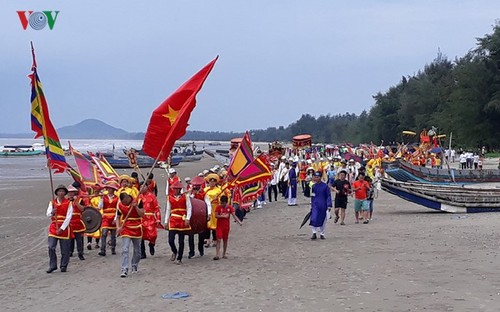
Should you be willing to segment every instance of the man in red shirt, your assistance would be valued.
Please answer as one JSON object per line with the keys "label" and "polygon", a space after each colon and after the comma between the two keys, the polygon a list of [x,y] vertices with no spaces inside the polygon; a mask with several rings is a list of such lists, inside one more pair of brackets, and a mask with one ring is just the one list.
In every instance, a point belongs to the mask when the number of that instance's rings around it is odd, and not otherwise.
{"label": "man in red shirt", "polygon": [[239,223],[240,227],[243,224],[235,214],[235,210],[232,206],[228,205],[228,196],[224,195],[220,197],[220,205],[217,206],[215,212],[215,216],[217,219],[216,235],[217,239],[216,248],[216,256],[212,259],[216,260],[220,260],[220,246],[223,241],[223,251],[222,258],[227,260],[226,254],[228,241],[228,237],[230,229],[230,223],[229,218],[231,214],[235,221]]}
{"label": "man in red shirt", "polygon": [[355,200],[354,201],[355,216],[356,220],[355,224],[359,223],[359,215],[361,211],[364,220],[363,224],[368,224],[369,220],[369,206],[367,200],[368,191],[369,191],[371,187],[369,183],[365,179],[365,174],[362,172],[360,172],[356,181],[354,181],[352,185],[353,186],[352,190],[356,193],[354,193]]}

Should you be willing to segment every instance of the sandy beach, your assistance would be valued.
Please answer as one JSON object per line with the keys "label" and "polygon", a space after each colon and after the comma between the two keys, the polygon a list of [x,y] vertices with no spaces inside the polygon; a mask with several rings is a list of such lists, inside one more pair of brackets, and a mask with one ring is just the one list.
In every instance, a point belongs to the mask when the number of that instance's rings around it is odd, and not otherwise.
{"label": "sandy beach", "polygon": [[[354,223],[352,203],[348,206],[346,227],[328,222],[326,240],[310,241],[310,230],[307,226],[299,230],[300,222],[309,209],[308,200],[299,194],[298,207],[288,207],[284,198],[249,213],[242,227],[232,223],[227,260],[212,261],[216,248],[208,248],[203,258],[185,259],[182,266],[173,265],[169,260],[170,254],[165,232],[160,232],[156,254],[140,261],[139,272],[124,279],[120,278],[119,258],[120,244],[117,248],[118,255],[97,256],[98,250],[85,250],[85,262],[73,257],[66,273],[56,272],[48,275],[47,234],[48,218],[44,215],[50,195],[49,178],[43,180],[9,179],[0,182],[0,308],[4,311],[291,311],[500,311],[500,269],[498,220],[500,215],[493,213],[458,215],[437,212],[404,201],[382,191],[375,201],[374,221],[367,225]],[[191,176],[217,163],[205,156],[199,163],[182,163],[177,168],[180,177]],[[162,299],[160,295],[178,291],[188,292],[191,297],[184,299]],[[165,184],[164,170],[154,169],[161,194]],[[71,182],[68,175],[57,175],[54,184]],[[160,196],[160,204],[165,208],[165,197]]]}

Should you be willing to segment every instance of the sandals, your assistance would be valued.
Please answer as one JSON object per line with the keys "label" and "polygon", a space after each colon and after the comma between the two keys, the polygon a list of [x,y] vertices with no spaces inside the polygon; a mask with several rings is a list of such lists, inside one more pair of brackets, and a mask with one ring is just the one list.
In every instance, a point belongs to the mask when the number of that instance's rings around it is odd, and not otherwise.
{"label": "sandals", "polygon": [[172,253],[172,255],[170,259],[170,261],[175,261],[176,257],[176,254],[174,253]]}
{"label": "sandals", "polygon": [[217,256],[216,256],[212,259],[214,260],[218,260],[221,259]]}
{"label": "sandals", "polygon": [[228,257],[226,256],[221,257],[224,259],[228,259]]}
{"label": "sandals", "polygon": [[339,219],[339,216],[336,216],[334,220],[334,223],[337,223]]}
{"label": "sandals", "polygon": [[343,221],[339,224],[341,225],[345,225],[345,223]]}

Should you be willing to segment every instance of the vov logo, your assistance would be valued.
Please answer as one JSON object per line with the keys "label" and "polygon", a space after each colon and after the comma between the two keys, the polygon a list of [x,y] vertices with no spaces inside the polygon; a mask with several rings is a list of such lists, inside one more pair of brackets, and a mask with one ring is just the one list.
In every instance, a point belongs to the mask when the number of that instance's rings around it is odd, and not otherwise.
{"label": "vov logo", "polygon": [[45,28],[48,24],[50,30],[54,29],[53,28],[59,13],[59,11],[17,11],[21,24],[24,30],[26,30],[28,25],[35,30],[41,30]]}

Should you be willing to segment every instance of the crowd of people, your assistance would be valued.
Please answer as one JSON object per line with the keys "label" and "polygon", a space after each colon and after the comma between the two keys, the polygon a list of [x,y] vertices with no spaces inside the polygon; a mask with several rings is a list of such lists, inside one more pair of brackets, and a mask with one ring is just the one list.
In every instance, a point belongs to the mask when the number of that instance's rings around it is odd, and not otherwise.
{"label": "crowd of people", "polygon": [[[297,205],[296,199],[299,186],[304,197],[311,198],[311,209],[310,224],[313,233],[311,239],[317,239],[318,230],[321,239],[325,239],[325,229],[326,223],[330,218],[334,218],[333,222],[336,223],[340,221],[340,225],[345,225],[346,213],[348,198],[352,196],[354,200],[354,215],[356,224],[362,220],[364,224],[368,224],[373,215],[373,202],[376,192],[380,187],[379,179],[383,173],[379,165],[373,166],[369,164],[364,166],[352,159],[348,161],[338,156],[320,156],[319,159],[310,158],[299,160],[299,155],[288,158],[284,156],[275,163],[271,164],[273,176],[267,187],[267,194],[270,202],[278,199],[277,193],[279,192],[283,198],[287,198],[289,207]],[[257,201],[257,208],[261,207],[265,200],[262,195]],[[333,207],[334,216],[330,213]]]}
{"label": "crowd of people", "polygon": [[[168,229],[168,241],[172,254],[170,260],[178,264],[182,264],[184,252],[185,237],[188,237],[189,250],[188,258],[195,258],[195,235],[198,236],[198,247],[199,257],[204,256],[204,248],[217,247],[213,260],[226,259],[230,224],[229,220],[231,216],[240,226],[242,222],[238,217],[234,208],[229,204],[230,192],[220,185],[222,172],[219,167],[204,171],[194,178],[186,177],[183,183],[173,168],[169,168],[166,193],[167,199],[165,213],[162,220],[161,208],[157,200],[158,188],[152,173],[140,184],[137,174],[119,176],[118,182],[110,181],[103,185],[97,185],[87,188],[76,181],[68,186],[62,185],[56,186],[54,199],[48,205],[47,216],[51,218],[48,233],[49,265],[48,274],[58,269],[56,246],[60,244],[61,256],[59,265],[61,272],[66,272],[76,245],[79,260],[84,261],[84,235],[88,238],[87,249],[92,250],[92,240],[95,239],[94,248],[99,249],[98,256],[106,257],[108,250],[115,256],[118,236],[121,238],[120,277],[127,277],[129,273],[137,272],[140,260],[147,257],[146,242],[151,256],[155,254],[156,241],[158,236],[158,229]],[[88,208],[97,210],[103,215],[99,230],[94,233],[86,233],[86,228],[82,218],[82,212]],[[202,227],[208,229],[204,232],[191,233],[194,210],[191,203],[193,198],[203,201],[204,214],[201,219]],[[132,258],[129,250],[132,244]]]}
{"label": "crowd of people", "polygon": [[[216,247],[213,260],[226,259],[231,216],[240,226],[251,208],[260,209],[269,202],[286,201],[289,206],[296,206],[298,194],[310,199],[311,211],[310,225],[313,232],[312,239],[325,238],[325,226],[328,219],[334,218],[333,222],[345,226],[348,197],[353,196],[355,223],[362,221],[366,224],[372,219],[374,194],[381,171],[379,167],[364,166],[354,161],[329,156],[299,160],[297,156],[290,158],[284,156],[270,164],[272,175],[258,197],[239,203],[226,182],[227,166],[215,166],[200,173],[194,177],[180,178],[174,168],[169,168],[166,184],[166,205],[164,215],[157,198],[158,188],[153,174],[149,174],[145,180],[140,182],[137,174],[119,176],[118,182],[110,181],[103,185],[97,185],[87,188],[76,182],[67,186],[59,185],[55,190],[55,198],[49,203],[47,214],[51,219],[49,230],[49,274],[58,269],[55,245],[60,244],[61,253],[60,270],[65,273],[76,246],[78,259],[84,261],[84,237],[87,236],[87,249],[97,248],[99,256],[106,257],[108,253],[116,255],[117,237],[121,239],[120,277],[127,277],[130,272],[137,272],[140,260],[147,257],[147,250],[152,257],[155,253],[158,229],[168,229],[168,243],[172,253],[170,260],[178,265],[183,263],[186,235],[188,239],[188,259],[195,258],[197,249],[199,258],[205,255],[205,248]],[[102,215],[101,227],[94,233],[87,233],[82,217],[82,212],[89,207],[96,208]],[[192,205],[192,198],[202,201],[207,210],[202,217]],[[201,217],[203,225],[205,232],[195,231]]]}

